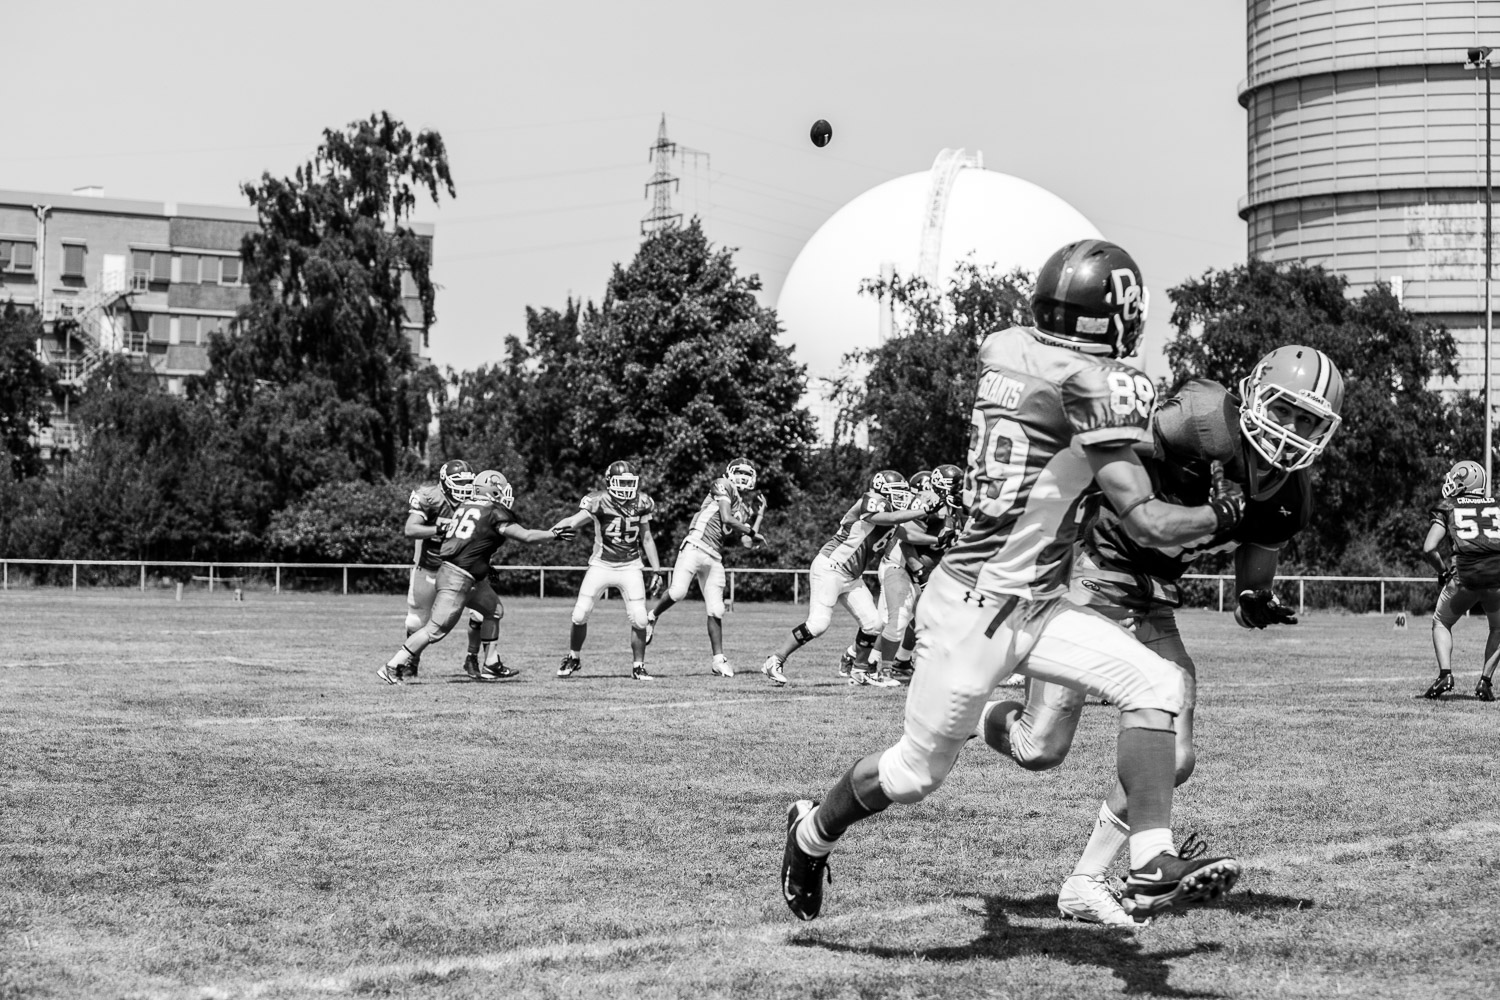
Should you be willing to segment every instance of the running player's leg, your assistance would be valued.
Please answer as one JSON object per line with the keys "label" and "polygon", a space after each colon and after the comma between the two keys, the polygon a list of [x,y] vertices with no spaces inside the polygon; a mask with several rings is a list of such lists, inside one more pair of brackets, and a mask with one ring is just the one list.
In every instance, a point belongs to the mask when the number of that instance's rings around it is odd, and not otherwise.
{"label": "running player's leg", "polygon": [[1435,698],[1452,689],[1454,685],[1451,673],[1451,659],[1453,642],[1452,628],[1479,599],[1479,593],[1462,587],[1455,578],[1450,578],[1440,592],[1432,617],[1432,637],[1439,675],[1425,693],[1427,698]]}
{"label": "running player's leg", "polygon": [[606,588],[608,573],[605,567],[591,564],[586,571],[571,617],[569,647],[556,674],[560,677],[570,676],[581,669],[581,652],[587,637],[587,624],[596,601]]}
{"label": "running player's leg", "polygon": [[733,671],[724,653],[723,640],[723,621],[726,608],[724,600],[725,574],[722,561],[718,559],[710,559],[706,565],[700,568],[698,576],[699,587],[704,599],[706,616],[706,629],[711,649],[711,673],[723,676],[732,676]]}
{"label": "running player's leg", "polygon": [[639,566],[619,567],[615,572],[612,585],[618,586],[624,599],[628,618],[631,625],[632,677],[637,680],[650,680],[655,679],[644,666],[647,632],[646,590],[643,569]]}
{"label": "running player's leg", "polygon": [[647,616],[647,643],[652,640],[657,619],[678,602],[686,598],[693,575],[695,563],[693,553],[700,551],[693,546],[684,543],[678,551],[667,590]]}
{"label": "running player's leg", "polygon": [[[407,613],[405,621],[405,633],[408,637],[423,627],[430,616],[437,589],[436,580],[437,570],[414,566],[411,572],[407,597]],[[396,668],[399,676],[417,677],[420,657],[415,657],[407,664]]]}
{"label": "running player's leg", "polygon": [[855,618],[859,627],[855,641],[855,660],[851,667],[850,684],[884,687],[900,686],[896,682],[871,670],[870,657],[882,626],[875,600],[862,578],[854,581],[841,596],[840,601]]}
{"label": "running player's leg", "polygon": [[408,637],[379,674],[387,683],[396,683],[399,679],[397,668],[406,666],[429,645],[444,638],[463,614],[465,602],[474,583],[474,579],[460,570],[445,564],[437,572],[437,589],[429,619],[422,627]]}
{"label": "running player's leg", "polygon": [[814,559],[809,571],[809,601],[806,619],[791,630],[791,634],[777,653],[770,654],[761,669],[777,684],[787,683],[781,669],[786,660],[801,647],[827,631],[832,619],[832,612],[849,583],[848,579],[820,555]]}

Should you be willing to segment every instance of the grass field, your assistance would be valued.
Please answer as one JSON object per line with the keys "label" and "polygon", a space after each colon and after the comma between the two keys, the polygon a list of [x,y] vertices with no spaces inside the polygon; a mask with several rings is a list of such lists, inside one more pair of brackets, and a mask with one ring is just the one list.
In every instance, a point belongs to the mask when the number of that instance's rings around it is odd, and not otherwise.
{"label": "grass field", "polygon": [[0,997],[774,997],[1500,997],[1500,921],[1494,865],[1500,852],[1500,706],[1471,699],[1483,623],[1458,626],[1459,692],[1437,704],[1417,698],[1432,674],[1426,621],[1395,632],[1389,618],[1313,615],[1300,626],[1251,636],[1210,612],[1186,612],[1182,626],[1202,670],[1198,773],[1178,794],[1177,827],[1243,859],[1248,874],[1226,902],[1167,917],[1134,934],[1059,922],[1051,902],[1084,839],[1113,766],[1113,709],[1091,704],[1067,765],[1034,775],[972,743],[949,782],[926,804],[893,810],[849,833],[835,858],[823,919],[804,926],[788,915],[776,888],[787,802],[822,791],[854,758],[899,736],[903,692],[850,688],[833,676],[839,641],[827,636],[790,663],[794,687],[773,691],[754,668],[800,615],[791,605],[740,605],[724,628],[740,677],[710,677],[700,604],[689,602],[667,616],[651,651],[657,684],[631,682],[622,605],[599,605],[581,675],[552,677],[567,634],[568,601],[508,601],[506,661],[526,672],[507,684],[467,683],[458,635],[427,653],[420,684],[389,688],[373,674],[401,636],[401,598],[191,594],[183,601],[130,591],[35,591],[0,593]]}

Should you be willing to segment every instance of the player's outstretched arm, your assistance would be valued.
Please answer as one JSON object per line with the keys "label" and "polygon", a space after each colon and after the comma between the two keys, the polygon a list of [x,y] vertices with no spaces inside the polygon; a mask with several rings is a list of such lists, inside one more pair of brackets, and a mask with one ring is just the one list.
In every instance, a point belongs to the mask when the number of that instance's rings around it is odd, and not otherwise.
{"label": "player's outstretched arm", "polygon": [[501,528],[501,533],[509,539],[529,544],[571,539],[575,533],[574,529],[569,528],[557,529],[527,529],[516,524],[510,523]]}
{"label": "player's outstretched arm", "polygon": [[592,520],[592,515],[586,510],[580,509],[568,517],[559,521],[551,527],[550,531],[555,535],[570,529],[574,534],[585,524]]}
{"label": "player's outstretched arm", "polygon": [[1209,504],[1192,507],[1171,504],[1157,498],[1152,490],[1148,473],[1131,445],[1127,444],[1084,446],[1097,483],[1116,511],[1126,532],[1137,543],[1152,547],[1182,544],[1210,536],[1237,524],[1244,514],[1244,493],[1238,485],[1223,479],[1217,462],[1214,487]]}

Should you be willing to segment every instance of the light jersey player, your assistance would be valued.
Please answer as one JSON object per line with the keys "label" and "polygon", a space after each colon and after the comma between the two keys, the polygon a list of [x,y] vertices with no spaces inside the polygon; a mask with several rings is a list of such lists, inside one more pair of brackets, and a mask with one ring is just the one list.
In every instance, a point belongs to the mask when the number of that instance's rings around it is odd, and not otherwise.
{"label": "light jersey player", "polygon": [[443,640],[469,608],[497,622],[502,612],[498,598],[488,583],[490,560],[506,539],[534,543],[572,538],[572,530],[562,525],[549,531],[523,528],[514,521],[502,498],[510,492],[497,483],[498,473],[488,473],[475,484],[473,497],[454,511],[452,527],[441,548],[436,593],[429,619],[403,643],[376,676],[390,684],[401,683],[400,671],[431,644]]}
{"label": "light jersey player", "polygon": [[712,659],[710,669],[714,675],[730,677],[734,672],[723,651],[723,629],[725,576],[722,558],[726,529],[753,542],[758,536],[748,517],[744,495],[756,487],[756,470],[747,458],[738,458],[729,464],[724,477],[715,480],[691,522],[679,549],[668,590],[647,616],[646,643],[652,642],[658,618],[678,602],[686,598],[690,584],[696,580],[704,600]]}
{"label": "light jersey player", "polygon": [[853,504],[843,517],[836,532],[814,559],[809,570],[809,606],[806,620],[795,627],[779,652],[768,655],[761,668],[775,686],[784,686],[789,682],[783,670],[786,661],[793,653],[828,629],[834,607],[841,602],[858,622],[856,645],[867,657],[881,626],[875,602],[862,577],[879,559],[889,533],[896,525],[924,518],[929,511],[925,505],[913,508],[914,495],[904,476],[893,470],[882,470],[873,476],[870,489]]}
{"label": "light jersey player", "polygon": [[[402,533],[414,541],[414,563],[409,580],[405,632],[408,637],[424,626],[429,618],[437,590],[437,574],[441,561],[439,554],[455,509],[472,497],[473,469],[466,461],[454,459],[446,462],[439,468],[438,483],[422,485],[410,494],[408,515]],[[394,680],[418,679],[419,657],[413,657],[410,662],[397,669]]]}
{"label": "light jersey player", "polygon": [[1011,328],[991,335],[983,342],[964,493],[972,514],[963,535],[934,571],[917,610],[918,641],[902,739],[892,747],[859,759],[818,803],[800,799],[789,808],[780,886],[792,913],[807,921],[820,913],[828,855],[848,827],[896,803],[918,803],[941,785],[977,724],[991,690],[1012,671],[1081,689],[1104,698],[1119,709],[1118,768],[1134,823],[1130,839],[1132,870],[1125,889],[1142,914],[1215,896],[1236,880],[1241,868],[1233,858],[1179,858],[1170,828],[1174,778],[1174,719],[1184,701],[1181,673],[1104,616],[1066,600],[1079,501],[1094,481],[1115,506],[1133,539],[1153,546],[1181,544],[1234,526],[1244,511],[1243,492],[1219,478],[1209,505],[1183,508],[1156,498],[1133,445],[1146,439],[1155,392],[1149,379],[1112,359],[1132,353],[1145,318],[1145,290],[1135,262],[1115,244],[1090,239],[1060,248],[1039,270],[1032,301],[1036,328]]}
{"label": "light jersey player", "polygon": [[[1248,628],[1296,624],[1297,619],[1272,591],[1280,549],[1310,522],[1312,509],[1311,467],[1339,426],[1344,389],[1341,376],[1326,354],[1291,345],[1269,353],[1241,384],[1242,401],[1214,381],[1191,379],[1155,411],[1150,421],[1151,439],[1139,448],[1157,497],[1187,507],[1207,502],[1211,493],[1214,462],[1248,494],[1244,516],[1236,526],[1189,544],[1153,549],[1136,543],[1105,499],[1096,493],[1086,500],[1073,572],[1073,601],[1087,605],[1130,630],[1137,640],[1178,667],[1184,684],[1184,705],[1176,720],[1176,784],[1187,782],[1195,767],[1194,730],[1196,667],[1182,640],[1174,614],[1182,602],[1180,579],[1203,553],[1233,551],[1239,623]],[[1084,704],[1083,692],[1059,684],[1030,680],[1023,701],[998,701],[986,707],[978,731],[988,744],[1029,770],[1047,770],[1063,762],[1072,744]],[[1129,814],[1124,790],[1116,783],[1101,807],[1085,851],[1058,895],[1059,912],[1065,917],[1123,927],[1135,922],[1109,888],[1109,868],[1129,837]]]}
{"label": "light jersey player", "polygon": [[[1444,499],[1431,511],[1431,524],[1423,545],[1423,556],[1438,570],[1441,589],[1432,620],[1433,642],[1439,673],[1424,695],[1434,700],[1455,687],[1451,672],[1452,626],[1478,602],[1485,614],[1489,629],[1481,675],[1474,696],[1483,701],[1494,701],[1492,681],[1500,654],[1500,506],[1488,492],[1484,469],[1474,461],[1462,461],[1453,466],[1445,478],[1442,490]],[[1444,557],[1442,550],[1446,538],[1452,553],[1451,565]]]}
{"label": "light jersey player", "polygon": [[642,554],[646,557],[653,573],[660,573],[660,563],[649,523],[656,507],[651,497],[639,490],[639,474],[630,462],[616,461],[606,471],[607,489],[590,493],[580,500],[580,510],[553,527],[577,529],[592,520],[596,532],[590,561],[571,618],[570,647],[556,674],[567,678],[581,669],[581,653],[587,634],[587,623],[596,600],[611,586],[622,593],[632,630],[631,646],[633,658],[632,679],[647,681],[656,679],[645,667],[647,613]]}

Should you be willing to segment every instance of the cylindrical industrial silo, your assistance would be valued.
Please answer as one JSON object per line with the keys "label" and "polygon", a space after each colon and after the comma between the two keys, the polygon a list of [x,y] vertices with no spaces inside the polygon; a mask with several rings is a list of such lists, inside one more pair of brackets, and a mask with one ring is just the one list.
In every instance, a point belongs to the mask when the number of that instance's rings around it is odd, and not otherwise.
{"label": "cylindrical industrial silo", "polygon": [[1369,0],[1249,0],[1247,78],[1238,97],[1248,113],[1248,193],[1239,210],[1247,223],[1249,255],[1272,261],[1305,260],[1345,274],[1356,292],[1378,281],[1390,282],[1408,308],[1449,326],[1460,343],[1463,388],[1480,388],[1484,321],[1485,87],[1484,73],[1464,68],[1468,48],[1489,44],[1500,50],[1500,0],[1428,0],[1424,3]]}

